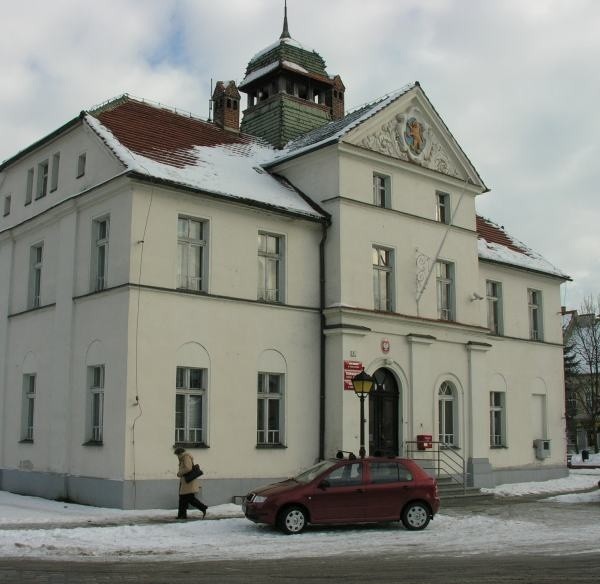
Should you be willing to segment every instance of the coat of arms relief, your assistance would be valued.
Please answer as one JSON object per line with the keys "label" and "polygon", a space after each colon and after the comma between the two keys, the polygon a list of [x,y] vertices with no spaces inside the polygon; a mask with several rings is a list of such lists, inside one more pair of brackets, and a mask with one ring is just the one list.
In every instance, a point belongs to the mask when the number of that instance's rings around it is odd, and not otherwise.
{"label": "coat of arms relief", "polygon": [[425,167],[453,177],[462,178],[462,174],[457,167],[453,165],[448,154],[437,139],[431,127],[424,121],[424,117],[418,108],[413,107],[406,113],[400,113],[396,115],[389,121],[382,125],[380,131],[363,138],[360,144],[367,148],[402,160],[415,162]]}

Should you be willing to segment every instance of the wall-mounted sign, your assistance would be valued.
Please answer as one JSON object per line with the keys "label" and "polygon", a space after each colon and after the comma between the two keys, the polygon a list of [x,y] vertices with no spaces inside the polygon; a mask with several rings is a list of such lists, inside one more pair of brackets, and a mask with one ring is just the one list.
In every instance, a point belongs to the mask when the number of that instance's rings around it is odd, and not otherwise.
{"label": "wall-mounted sign", "polygon": [[390,343],[389,339],[385,338],[381,340],[381,350],[384,354],[388,354],[390,349]]}
{"label": "wall-mounted sign", "polygon": [[363,370],[362,362],[351,360],[344,360],[344,390],[353,390],[352,379],[359,373]]}

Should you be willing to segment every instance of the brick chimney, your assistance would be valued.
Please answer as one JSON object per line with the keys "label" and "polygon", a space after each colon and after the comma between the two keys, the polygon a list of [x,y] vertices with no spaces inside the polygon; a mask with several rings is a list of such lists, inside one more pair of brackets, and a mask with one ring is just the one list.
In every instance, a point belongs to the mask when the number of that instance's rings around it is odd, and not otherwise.
{"label": "brick chimney", "polygon": [[331,90],[331,108],[330,112],[332,120],[337,120],[343,118],[345,114],[344,101],[344,97],[345,87],[339,75],[335,75],[333,79],[333,86]]}
{"label": "brick chimney", "polygon": [[240,120],[240,94],[234,81],[217,81],[212,97],[214,110],[213,118],[214,123],[223,128],[230,131],[239,132]]}

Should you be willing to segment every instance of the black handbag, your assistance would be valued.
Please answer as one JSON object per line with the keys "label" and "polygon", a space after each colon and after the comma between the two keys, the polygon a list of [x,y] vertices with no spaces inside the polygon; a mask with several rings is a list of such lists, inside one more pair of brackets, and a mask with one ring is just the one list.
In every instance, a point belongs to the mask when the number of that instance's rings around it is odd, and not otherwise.
{"label": "black handbag", "polygon": [[199,477],[203,475],[203,471],[202,471],[197,463],[192,466],[192,470],[187,473],[186,472],[183,476],[186,482],[190,482]]}

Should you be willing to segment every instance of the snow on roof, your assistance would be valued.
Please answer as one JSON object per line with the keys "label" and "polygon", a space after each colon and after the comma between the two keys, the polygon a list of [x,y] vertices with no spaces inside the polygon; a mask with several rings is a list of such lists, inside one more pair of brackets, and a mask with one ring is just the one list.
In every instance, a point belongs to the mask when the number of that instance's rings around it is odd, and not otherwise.
{"label": "snow on roof", "polygon": [[269,174],[260,165],[271,160],[275,154],[274,149],[263,142],[248,136],[235,134],[222,130],[214,125],[155,106],[128,98],[111,108],[85,115],[85,120],[129,170],[140,174],[230,198],[263,205],[313,218],[322,218],[321,214],[312,206],[292,187]]}
{"label": "snow on roof", "polygon": [[275,61],[254,71],[245,76],[243,80],[240,82],[239,87],[242,87],[246,85],[279,67],[279,61]]}
{"label": "snow on roof", "polygon": [[571,280],[568,275],[545,259],[541,255],[506,233],[502,227],[483,217],[477,215],[478,249],[478,256],[482,259],[527,269],[555,276],[567,280]]}
{"label": "snow on roof", "polygon": [[261,57],[279,46],[283,43],[293,46],[308,52],[312,52],[317,53],[314,49],[302,44],[296,40],[289,37],[279,39],[275,42],[258,52],[250,59],[249,63],[253,62]]}

